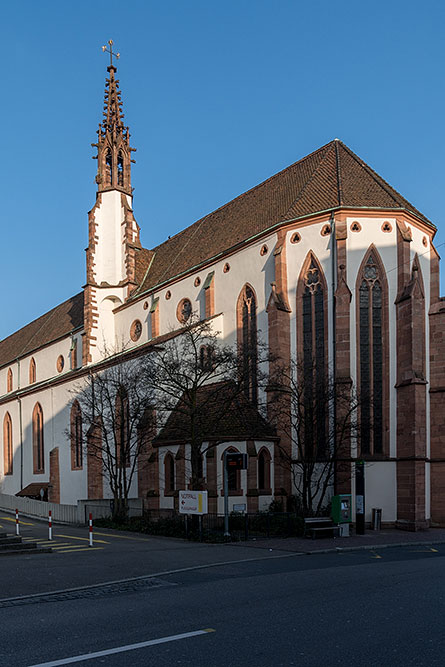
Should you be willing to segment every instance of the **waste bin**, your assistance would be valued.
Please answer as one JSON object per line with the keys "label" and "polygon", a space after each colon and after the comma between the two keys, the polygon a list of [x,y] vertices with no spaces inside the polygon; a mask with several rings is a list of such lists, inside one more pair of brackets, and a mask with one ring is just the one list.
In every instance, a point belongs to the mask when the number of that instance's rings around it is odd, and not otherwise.
{"label": "waste bin", "polygon": [[372,511],[372,516],[371,529],[377,531],[381,530],[382,509],[380,508],[373,508]]}

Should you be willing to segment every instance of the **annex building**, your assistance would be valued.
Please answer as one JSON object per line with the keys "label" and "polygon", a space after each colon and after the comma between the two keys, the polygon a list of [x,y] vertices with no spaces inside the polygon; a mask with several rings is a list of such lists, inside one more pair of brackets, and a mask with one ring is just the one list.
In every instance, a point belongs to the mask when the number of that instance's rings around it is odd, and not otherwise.
{"label": "annex building", "polygon": [[[211,321],[228,344],[247,337],[254,342],[259,331],[274,357],[288,364],[292,358],[314,359],[318,369],[332,369],[337,385],[372,396],[372,402],[361,406],[363,424],[371,424],[351,445],[345,459],[366,461],[366,508],[382,507],[384,520],[408,529],[420,529],[445,522],[445,300],[439,292],[439,257],[433,245],[435,226],[337,138],[150,250],[141,246],[138,225],[133,214],[129,129],[123,123],[121,98],[114,64],[109,66],[105,89],[105,112],[97,138],[97,194],[88,219],[85,287],[63,303],[0,342],[0,493],[33,495],[37,487],[47,489],[50,502],[76,504],[79,499],[107,497],[108,489],[96,461],[89,460],[82,443],[81,415],[71,391],[90,368],[104,362],[105,354],[119,343],[136,354],[145,354],[192,311]],[[273,499],[285,501],[293,493],[291,471],[275,464],[278,447],[292,449],[285,433],[273,432],[260,414],[254,431],[235,425],[222,437],[203,463],[203,481],[209,493],[209,512],[222,511],[221,481],[223,453],[228,447],[249,454],[249,469],[240,473],[230,493],[230,504],[244,502],[250,512],[268,507]],[[188,484],[182,451],[188,445],[159,432],[149,446],[148,465],[138,471],[131,496],[143,498],[149,508],[174,508],[178,491]],[[335,482],[337,491],[355,494],[352,478],[341,474]]]}

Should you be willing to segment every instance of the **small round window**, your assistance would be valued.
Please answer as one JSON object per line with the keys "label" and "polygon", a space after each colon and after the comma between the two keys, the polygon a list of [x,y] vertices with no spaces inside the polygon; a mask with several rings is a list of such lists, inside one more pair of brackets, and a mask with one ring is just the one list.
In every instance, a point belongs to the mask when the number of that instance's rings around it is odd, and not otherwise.
{"label": "small round window", "polygon": [[192,313],[192,305],[189,299],[184,298],[179,302],[177,309],[177,318],[179,322],[184,323],[188,321]]}
{"label": "small round window", "polygon": [[130,331],[130,336],[132,341],[135,342],[141,337],[142,331],[142,325],[140,321],[136,320],[132,323]]}
{"label": "small round window", "polygon": [[57,364],[56,362],[57,370],[58,372],[62,372],[64,367],[64,358],[62,355],[59,355],[58,359],[57,357]]}

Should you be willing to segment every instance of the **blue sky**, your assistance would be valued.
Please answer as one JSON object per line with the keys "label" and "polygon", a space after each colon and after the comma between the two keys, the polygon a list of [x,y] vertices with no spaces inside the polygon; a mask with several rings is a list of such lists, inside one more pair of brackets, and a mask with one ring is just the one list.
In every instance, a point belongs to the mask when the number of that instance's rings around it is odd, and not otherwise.
{"label": "blue sky", "polygon": [[[95,200],[93,148],[101,113],[107,60],[100,47],[111,37],[121,55],[118,68],[126,118],[136,150],[133,174],[135,216],[142,228],[142,245],[151,247],[337,136],[437,225],[436,244],[445,256],[445,223],[442,204],[444,185],[444,87],[443,33],[445,5],[439,2],[366,2],[232,0],[92,1],[63,2],[22,0],[1,5],[2,84],[1,107],[3,158],[0,163],[2,235],[1,278],[4,284],[0,339],[79,291],[84,283],[88,212]],[[445,267],[442,269],[442,295],[445,291]]]}

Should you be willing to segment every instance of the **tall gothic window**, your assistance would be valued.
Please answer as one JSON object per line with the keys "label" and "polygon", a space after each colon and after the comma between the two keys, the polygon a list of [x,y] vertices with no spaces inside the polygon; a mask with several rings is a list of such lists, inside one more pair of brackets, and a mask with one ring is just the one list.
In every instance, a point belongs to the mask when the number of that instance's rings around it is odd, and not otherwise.
{"label": "tall gothic window", "polygon": [[12,421],[9,412],[7,412],[4,418],[3,429],[3,436],[4,458],[4,475],[11,475],[13,472],[13,442],[12,425]]}
{"label": "tall gothic window", "polygon": [[257,309],[256,298],[253,290],[250,286],[246,284],[241,293],[238,299],[237,312],[238,339],[241,371],[245,394],[247,398],[255,404],[257,403],[257,365],[258,361],[257,342],[257,321],[256,323]]}
{"label": "tall gothic window", "polygon": [[81,469],[83,464],[83,448],[82,425],[82,415],[80,406],[78,402],[74,401],[71,411],[70,420],[71,450],[71,465],[72,469]]}
{"label": "tall gothic window", "polygon": [[118,466],[130,466],[130,435],[129,412],[129,402],[128,395],[124,387],[120,387],[116,396],[115,417],[116,439],[116,458]]}
{"label": "tall gothic window", "polygon": [[376,250],[372,247],[362,264],[357,281],[357,298],[359,365],[360,432],[361,453],[364,455],[383,454],[384,450],[385,398],[385,367],[387,331],[386,302],[386,283],[381,261]]}
{"label": "tall gothic window", "polygon": [[33,411],[32,424],[33,452],[33,467],[34,473],[44,473],[44,445],[43,412],[39,402],[35,406]]}
{"label": "tall gothic window", "polygon": [[327,288],[323,272],[314,255],[310,253],[303,266],[297,291],[298,333],[298,370],[300,377],[298,381],[302,392],[304,412],[304,448],[307,456],[321,458],[325,455],[327,443],[328,413],[327,396],[327,315],[326,308]]}

